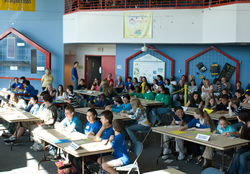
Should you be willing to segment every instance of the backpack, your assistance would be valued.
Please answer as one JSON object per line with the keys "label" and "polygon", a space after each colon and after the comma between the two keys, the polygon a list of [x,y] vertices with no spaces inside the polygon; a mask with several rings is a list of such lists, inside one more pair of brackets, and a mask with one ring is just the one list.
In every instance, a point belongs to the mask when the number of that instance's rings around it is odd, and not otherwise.
{"label": "backpack", "polygon": [[214,76],[219,74],[219,65],[215,63],[213,63],[210,67],[210,68],[211,75],[215,75]]}
{"label": "backpack", "polygon": [[198,69],[202,72],[204,72],[208,69],[202,64],[204,63],[199,62],[201,63],[199,63],[196,65]]}

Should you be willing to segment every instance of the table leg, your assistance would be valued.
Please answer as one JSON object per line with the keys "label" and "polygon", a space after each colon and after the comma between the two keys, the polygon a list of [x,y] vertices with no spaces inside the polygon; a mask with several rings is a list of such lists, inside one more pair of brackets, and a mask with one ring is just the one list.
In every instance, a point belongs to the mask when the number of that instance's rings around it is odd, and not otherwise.
{"label": "table leg", "polygon": [[84,174],[84,157],[82,157],[82,174]]}
{"label": "table leg", "polygon": [[38,171],[39,169],[39,165],[40,167],[41,162],[50,161],[46,159],[45,151],[46,147],[45,145],[45,141],[43,141],[43,153],[44,151],[43,155],[43,159],[39,162],[38,167]]}
{"label": "table leg", "polygon": [[102,174],[102,154],[100,154],[100,160],[101,158],[100,164],[101,162],[100,167],[100,174]]}
{"label": "table leg", "polygon": [[222,150],[222,170],[224,173],[224,161],[225,163],[224,159],[225,161],[224,154],[224,150]]}

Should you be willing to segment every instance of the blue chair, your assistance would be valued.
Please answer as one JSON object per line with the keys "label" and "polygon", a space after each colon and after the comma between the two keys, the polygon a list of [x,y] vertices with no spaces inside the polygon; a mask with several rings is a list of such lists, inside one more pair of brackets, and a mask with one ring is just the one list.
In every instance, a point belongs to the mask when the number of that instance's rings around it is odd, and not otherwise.
{"label": "blue chair", "polygon": [[223,172],[217,169],[210,167],[208,168],[207,168],[204,170],[203,170],[201,174],[212,174],[210,173],[215,174],[225,174]]}

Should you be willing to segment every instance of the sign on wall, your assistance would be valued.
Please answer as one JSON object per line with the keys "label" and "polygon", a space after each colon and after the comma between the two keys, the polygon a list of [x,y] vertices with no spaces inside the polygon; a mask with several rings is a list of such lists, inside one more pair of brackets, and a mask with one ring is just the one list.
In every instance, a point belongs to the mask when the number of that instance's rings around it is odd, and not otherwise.
{"label": "sign on wall", "polygon": [[0,10],[4,10],[19,11],[35,11],[35,0],[0,0]]}
{"label": "sign on wall", "polygon": [[152,12],[146,12],[148,13],[143,12],[139,12],[137,13],[124,13],[123,18],[123,38],[152,38]]}

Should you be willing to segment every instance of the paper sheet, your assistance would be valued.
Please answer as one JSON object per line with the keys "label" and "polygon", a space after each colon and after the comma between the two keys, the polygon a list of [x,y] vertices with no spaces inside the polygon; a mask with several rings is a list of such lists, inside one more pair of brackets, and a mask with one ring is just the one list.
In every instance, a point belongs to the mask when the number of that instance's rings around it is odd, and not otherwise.
{"label": "paper sheet", "polygon": [[190,138],[194,138],[195,137],[189,136],[186,137]]}
{"label": "paper sheet", "polygon": [[176,134],[177,135],[187,133],[183,131],[172,131],[168,133]]}

